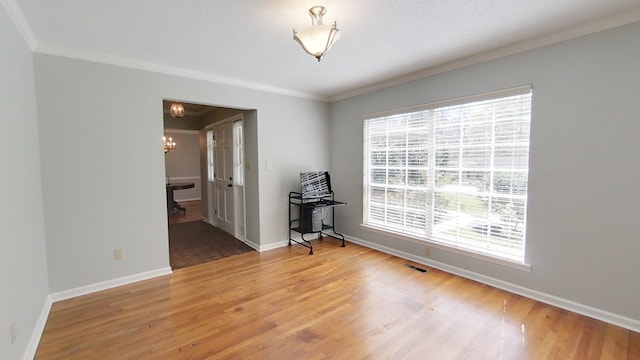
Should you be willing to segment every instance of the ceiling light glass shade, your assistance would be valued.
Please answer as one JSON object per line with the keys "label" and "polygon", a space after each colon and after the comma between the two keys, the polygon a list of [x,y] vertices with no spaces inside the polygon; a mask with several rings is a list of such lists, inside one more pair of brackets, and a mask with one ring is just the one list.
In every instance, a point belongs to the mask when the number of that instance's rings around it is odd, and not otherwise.
{"label": "ceiling light glass shade", "polygon": [[172,103],[170,107],[170,115],[175,118],[180,118],[184,116],[185,115],[185,111],[184,106],[180,103]]}
{"label": "ceiling light glass shade", "polygon": [[326,53],[330,50],[333,45],[340,37],[340,31],[337,27],[337,23],[335,22],[331,25],[324,25],[322,17],[327,12],[326,8],[319,6],[315,6],[308,11],[312,19],[312,25],[299,31],[293,30],[294,38],[302,47],[304,51],[316,58],[319,62]]}

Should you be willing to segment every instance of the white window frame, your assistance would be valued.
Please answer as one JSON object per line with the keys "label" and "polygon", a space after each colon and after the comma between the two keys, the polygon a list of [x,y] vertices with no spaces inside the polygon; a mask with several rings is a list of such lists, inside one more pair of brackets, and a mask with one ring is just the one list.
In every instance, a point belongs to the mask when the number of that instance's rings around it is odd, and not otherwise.
{"label": "white window frame", "polygon": [[206,130],[207,168],[207,177],[209,182],[215,182],[215,157],[214,152],[215,144],[214,131],[212,127],[207,127]]}
{"label": "white window frame", "polygon": [[[529,271],[531,266],[525,263],[527,183],[528,174],[529,132],[531,117],[531,85],[369,115],[365,115],[363,129],[363,227],[404,239]],[[517,117],[518,136],[508,140],[508,146],[521,152],[513,156],[512,164],[505,168],[504,161],[497,155],[506,141],[497,137],[496,122],[490,116],[480,117],[477,123],[485,127],[490,135],[490,140],[481,139],[474,144],[475,139],[460,135],[459,146],[442,145],[447,137],[447,122],[457,125],[443,114],[460,114],[460,134],[477,124],[462,116],[468,106],[476,110],[492,102],[507,101],[511,99],[521,99],[524,112]],[[464,185],[464,180],[458,181],[458,186],[439,187],[436,180],[448,175],[452,173],[451,177],[462,179],[466,176],[477,175],[481,177],[482,190]],[[474,215],[475,208],[481,209],[473,219],[484,218],[487,224],[475,225],[472,232],[460,219]],[[438,165],[445,147],[451,151],[459,161],[458,165]],[[393,139],[397,139],[407,158],[399,163],[394,155]],[[482,154],[481,169],[475,162],[472,169],[462,165],[477,152]],[[510,176],[509,193],[505,193],[493,179],[501,179],[506,173]],[[454,199],[458,210],[443,210],[443,194]],[[448,235],[449,231],[442,231],[444,222],[455,224],[455,236]],[[464,196],[480,199],[483,205],[474,207],[464,200]],[[481,231],[482,226],[486,226],[488,231]],[[518,227],[505,227],[516,223]],[[517,250],[509,250],[512,245]],[[464,205],[473,209],[464,209]]]}
{"label": "white window frame", "polygon": [[240,186],[244,186],[244,142],[243,125],[243,121],[239,120],[233,123],[233,133],[234,139],[233,143],[234,151],[234,184]]}

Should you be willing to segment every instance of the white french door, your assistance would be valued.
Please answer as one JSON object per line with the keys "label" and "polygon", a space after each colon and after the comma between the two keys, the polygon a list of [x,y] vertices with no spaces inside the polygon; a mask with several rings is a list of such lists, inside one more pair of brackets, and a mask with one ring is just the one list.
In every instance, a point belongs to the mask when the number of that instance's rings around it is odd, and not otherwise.
{"label": "white french door", "polygon": [[245,216],[244,164],[244,150],[243,119],[241,115],[226,120],[218,124],[207,126],[206,131],[207,156],[206,164],[208,181],[207,188],[208,218],[212,224],[231,234],[242,241],[246,241]]}
{"label": "white french door", "polygon": [[223,230],[235,236],[234,207],[235,203],[234,199],[233,178],[234,173],[233,160],[233,124],[228,122],[214,127],[214,138],[214,197],[216,225]]}

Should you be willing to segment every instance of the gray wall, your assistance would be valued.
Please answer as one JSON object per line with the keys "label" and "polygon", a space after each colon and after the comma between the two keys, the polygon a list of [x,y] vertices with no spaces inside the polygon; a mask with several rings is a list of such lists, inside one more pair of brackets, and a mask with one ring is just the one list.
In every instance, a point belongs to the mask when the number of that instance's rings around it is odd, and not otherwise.
{"label": "gray wall", "polygon": [[218,107],[202,116],[201,123],[202,123],[201,127],[205,127],[216,122],[225,120],[233,116],[244,112],[240,109],[233,109]]}
{"label": "gray wall", "polygon": [[[149,72],[49,55],[35,54],[35,69],[38,103],[44,206],[51,292],[56,292],[121,277],[169,267],[167,225],[165,205],[164,153],[158,140],[163,134],[162,98],[183,99],[187,102],[243,109],[256,109],[256,116],[245,120],[247,138],[246,159],[253,165],[247,173],[247,218],[248,240],[265,247],[287,240],[287,193],[298,186],[298,172],[311,168],[327,168],[329,164],[328,137],[328,107],[326,103]],[[124,248],[124,260],[113,261],[114,248]],[[273,170],[265,170],[265,160],[272,160]]]}
{"label": "gray wall", "polygon": [[[169,98],[245,110],[246,160],[252,164],[246,179],[248,239],[266,248],[287,240],[287,193],[298,188],[298,172],[331,167],[334,189],[349,205],[339,210],[339,227],[349,235],[418,255],[424,253],[424,246],[403,242],[360,229],[362,214],[362,114],[494,90],[530,83],[534,88],[527,260],[534,267],[530,274],[435,249],[431,259],[635,319],[640,319],[640,291],[635,272],[640,246],[640,230],[635,224],[640,195],[637,186],[640,175],[637,159],[639,126],[636,104],[640,88],[640,75],[638,71],[640,23],[623,27],[428,78],[331,104],[314,101],[125,68],[41,54],[32,55],[4,10],[0,8],[0,92],[3,138],[0,142],[0,195],[6,205],[0,208],[1,243],[0,278],[4,288],[0,301],[0,358],[19,358],[24,353],[48,294],[169,266],[164,191],[164,156],[158,139],[163,135],[162,99]],[[6,329],[14,321],[18,327],[18,341],[11,345]],[[113,248],[125,249],[125,260],[113,261]],[[273,170],[265,170],[266,160],[272,161]]]}
{"label": "gray wall", "polygon": [[[0,219],[0,283],[2,287],[0,298],[0,359],[20,359],[27,347],[48,294],[47,269],[40,174],[40,160],[38,148],[38,135],[32,54],[2,6],[0,6],[0,88],[0,107],[2,111],[0,118],[1,137],[0,142]],[[9,334],[9,325],[15,322],[17,331],[17,340],[12,345]]]}
{"label": "gray wall", "polygon": [[533,113],[532,118],[526,258],[533,271],[529,273],[436,249],[431,250],[433,260],[640,321],[640,282],[636,279],[640,252],[640,228],[638,224],[640,169],[638,162],[640,131],[640,117],[638,113],[640,40],[640,22],[630,25],[449,72],[334,103],[331,110],[331,165],[333,186],[340,198],[350,205],[340,209],[340,227],[347,235],[420,256],[424,254],[425,246],[399,240],[359,228],[362,218],[362,121],[364,114],[453,98],[527,84],[533,84]]}
{"label": "gray wall", "polygon": [[[163,114],[164,127],[174,129],[197,130],[202,129],[202,117],[188,114],[181,118],[174,118],[169,115],[171,114]],[[162,107],[162,104],[158,105]]]}
{"label": "gray wall", "polygon": [[[255,241],[252,239],[260,239],[260,232],[261,226],[260,211],[263,207],[258,195],[260,194],[259,187],[260,174],[255,170],[258,166],[258,158],[252,154],[258,154],[259,143],[258,138],[258,122],[256,110],[247,110],[243,112],[245,150],[245,197],[246,201],[245,212],[247,226],[246,229],[246,236],[249,241]],[[319,160],[328,162],[328,149]],[[293,181],[295,174],[282,174],[287,177],[289,182]],[[253,164],[247,170],[246,162]],[[265,233],[265,242],[269,237]],[[271,140],[266,142],[272,144]],[[254,176],[247,176],[250,174],[254,174]],[[301,160],[296,158],[298,162]],[[326,128],[328,132],[328,126]]]}

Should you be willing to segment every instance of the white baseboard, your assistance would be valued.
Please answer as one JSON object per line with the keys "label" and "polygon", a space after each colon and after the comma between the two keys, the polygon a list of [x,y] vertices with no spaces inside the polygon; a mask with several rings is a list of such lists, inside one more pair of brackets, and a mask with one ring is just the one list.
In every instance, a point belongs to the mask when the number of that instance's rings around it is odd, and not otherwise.
{"label": "white baseboard", "polygon": [[201,199],[201,197],[186,198],[182,198],[174,197],[174,200],[177,202],[182,202],[197,201],[195,200],[200,201]]}
{"label": "white baseboard", "polygon": [[267,244],[265,245],[259,245],[257,249],[260,252],[271,250],[279,248],[288,246],[288,241],[282,241],[280,242]]}
{"label": "white baseboard", "polygon": [[392,255],[463,277],[523,296],[535,300],[602,321],[628,329],[635,332],[640,332],[640,320],[638,320],[613,313],[535,290],[477,273],[443,263],[423,257],[401,251],[354,237],[345,235],[346,239],[351,242]]}
{"label": "white baseboard", "polygon": [[171,267],[166,267],[159,269],[123,277],[102,282],[76,288],[50,294],[52,302],[63,300],[91,293],[116,287],[161,276],[168,275],[172,273]]}
{"label": "white baseboard", "polygon": [[52,295],[48,295],[45,300],[43,307],[33,330],[31,336],[24,353],[23,354],[23,360],[31,360],[35,357],[39,344],[42,335],[53,303],[51,296]]}
{"label": "white baseboard", "polygon": [[[548,294],[473,272],[419,256],[401,251],[351,236],[345,235],[346,240],[353,243],[428,266],[523,296],[589,317],[616,325],[640,333],[640,321]],[[151,271],[102,282],[77,288],[50,294],[47,298],[44,305],[22,359],[33,359],[37,350],[51,307],[54,302],[120,286],[173,273],[170,267],[167,267]],[[251,241],[247,240],[248,245],[260,252],[288,246],[288,241],[273,243],[262,246]]]}
{"label": "white baseboard", "polygon": [[192,180],[197,181],[198,181],[202,178],[200,176],[196,176],[178,177],[171,177],[170,175],[169,179],[170,183],[172,181],[180,182]]}
{"label": "white baseboard", "polygon": [[[271,250],[279,248],[288,246],[290,241],[286,240],[284,241],[267,244],[263,246],[259,246],[258,250],[259,252]],[[318,239],[318,234],[316,233],[313,233],[309,234],[305,234],[306,241],[307,240],[313,240]],[[302,242],[300,235],[296,235],[291,238],[293,239]],[[292,245],[297,245],[294,243],[292,243]]]}
{"label": "white baseboard", "polygon": [[255,250],[259,252],[261,251],[260,249],[260,245],[248,239],[245,239],[244,243],[249,246]]}
{"label": "white baseboard", "polygon": [[35,327],[33,331],[29,342],[23,356],[25,360],[34,358],[53,303],[59,301],[91,293],[116,287],[154,278],[159,276],[170,275],[172,271],[170,267],[167,267],[150,271],[123,277],[94,284],[54,293],[48,295],[46,299]]}

